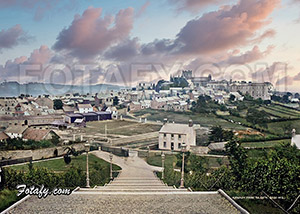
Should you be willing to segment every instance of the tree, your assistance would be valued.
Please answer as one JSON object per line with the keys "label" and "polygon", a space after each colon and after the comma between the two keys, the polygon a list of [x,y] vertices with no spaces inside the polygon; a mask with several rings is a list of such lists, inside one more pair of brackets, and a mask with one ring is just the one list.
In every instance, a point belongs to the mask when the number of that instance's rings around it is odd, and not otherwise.
{"label": "tree", "polygon": [[60,99],[56,99],[52,102],[54,102],[54,109],[56,110],[64,108],[63,107],[63,103]]}
{"label": "tree", "polygon": [[115,96],[113,99],[113,106],[117,106],[119,104],[119,100],[118,96]]}
{"label": "tree", "polygon": [[264,111],[260,111],[254,108],[249,108],[246,116],[246,120],[251,123],[255,125],[256,124],[257,124],[263,127],[267,127],[267,124],[270,120],[270,118],[268,114]]}
{"label": "tree", "polygon": [[54,145],[58,145],[60,141],[60,137],[57,135],[53,135],[51,139],[51,143]]}
{"label": "tree", "polygon": [[231,102],[235,101],[235,97],[236,99],[235,95],[231,94],[229,100]]}
{"label": "tree", "polygon": [[237,181],[241,180],[245,170],[247,166],[247,159],[248,157],[246,152],[245,149],[240,146],[240,144],[238,144],[236,140],[231,140],[225,145],[225,149],[228,155],[231,168],[232,171],[235,176]]}
{"label": "tree", "polygon": [[209,138],[210,141],[217,142],[227,141],[232,139],[234,135],[232,131],[230,130],[228,131],[221,128],[223,127],[219,126],[214,126],[211,128],[211,132]]}

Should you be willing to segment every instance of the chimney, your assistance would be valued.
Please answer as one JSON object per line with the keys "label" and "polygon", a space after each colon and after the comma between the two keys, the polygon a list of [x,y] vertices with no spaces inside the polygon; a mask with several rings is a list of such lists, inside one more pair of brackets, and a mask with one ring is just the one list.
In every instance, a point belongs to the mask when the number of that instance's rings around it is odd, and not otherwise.
{"label": "chimney", "polygon": [[295,137],[296,133],[296,130],[294,129],[292,129],[292,137]]}
{"label": "chimney", "polygon": [[190,119],[188,123],[189,127],[193,127],[193,121]]}
{"label": "chimney", "polygon": [[163,125],[165,125],[168,121],[167,117],[166,119],[165,117],[164,120]]}

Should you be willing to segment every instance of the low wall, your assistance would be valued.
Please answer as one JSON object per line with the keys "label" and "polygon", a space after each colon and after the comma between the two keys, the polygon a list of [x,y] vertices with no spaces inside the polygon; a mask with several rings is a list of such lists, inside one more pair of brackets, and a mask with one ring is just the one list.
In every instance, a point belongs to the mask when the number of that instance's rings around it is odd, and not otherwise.
{"label": "low wall", "polygon": [[129,156],[129,152],[128,149],[124,149],[121,147],[116,147],[104,145],[101,145],[101,149],[102,151],[111,152],[116,155],[119,156],[127,157]]}
{"label": "low wall", "polygon": [[64,151],[66,147],[71,147],[75,148],[76,151],[80,151],[84,150],[84,143],[77,143],[79,144],[74,144],[70,145],[62,146],[47,148],[40,149],[34,150],[18,150],[4,151],[0,151],[0,160],[3,159],[8,159],[12,160],[17,159],[23,159],[31,157],[33,161],[34,160],[46,159],[49,158],[56,157],[54,153],[54,152],[57,148],[57,155],[60,156],[64,155],[67,152],[65,151]]}

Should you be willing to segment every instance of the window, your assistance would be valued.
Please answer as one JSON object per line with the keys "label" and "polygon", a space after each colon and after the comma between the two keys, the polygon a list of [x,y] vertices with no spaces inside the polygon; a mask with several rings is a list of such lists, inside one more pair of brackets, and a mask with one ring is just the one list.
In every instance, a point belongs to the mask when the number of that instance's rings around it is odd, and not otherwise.
{"label": "window", "polygon": [[179,133],[178,138],[181,139],[181,135]]}
{"label": "window", "polygon": [[180,150],[181,146],[181,143],[178,143],[178,147]]}
{"label": "window", "polygon": [[163,142],[163,147],[166,148],[166,142]]}
{"label": "window", "polygon": [[164,133],[164,137],[166,137],[166,133]]}
{"label": "window", "polygon": [[171,134],[172,139],[174,136],[174,134]]}

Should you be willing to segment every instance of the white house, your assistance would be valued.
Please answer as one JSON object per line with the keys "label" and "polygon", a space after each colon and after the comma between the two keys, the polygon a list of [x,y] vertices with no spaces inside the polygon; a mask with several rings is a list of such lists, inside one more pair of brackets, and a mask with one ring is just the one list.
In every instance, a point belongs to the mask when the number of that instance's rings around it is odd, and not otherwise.
{"label": "white house", "polygon": [[20,126],[16,125],[18,126],[10,126],[5,130],[5,134],[9,136],[9,137],[13,139],[14,138],[22,138],[24,133],[27,128],[27,126]]}
{"label": "white house", "polygon": [[296,135],[296,131],[294,128],[292,131],[292,136],[291,143],[292,147],[294,145],[296,145],[297,148],[300,149],[300,135]]}
{"label": "white house", "polygon": [[190,146],[196,146],[196,131],[195,126],[194,126],[192,121],[190,120],[188,124],[167,123],[164,124],[159,132],[159,149],[166,150],[176,151],[180,151],[181,150],[181,146],[184,142],[187,146],[187,150],[190,150]]}
{"label": "white house", "polygon": [[93,106],[92,108],[91,104],[78,104],[78,107],[77,105],[79,113],[86,113],[93,112]]}

